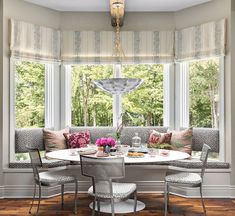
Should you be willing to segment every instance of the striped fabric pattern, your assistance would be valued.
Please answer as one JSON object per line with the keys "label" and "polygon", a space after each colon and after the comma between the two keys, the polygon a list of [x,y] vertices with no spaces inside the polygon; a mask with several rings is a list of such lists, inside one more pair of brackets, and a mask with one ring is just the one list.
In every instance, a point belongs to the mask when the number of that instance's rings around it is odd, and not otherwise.
{"label": "striped fabric pattern", "polygon": [[225,55],[226,31],[226,20],[222,18],[222,20],[210,22],[203,24],[175,31],[175,61],[181,61],[197,59],[201,59],[205,58],[218,56]]}
{"label": "striped fabric pattern", "polygon": [[[114,63],[116,62],[114,49],[115,45],[115,32],[111,31],[73,31],[67,30],[62,32],[62,36],[61,59],[63,62],[68,64],[73,63]],[[122,59],[122,62],[127,63],[169,63],[174,61],[174,31],[139,31],[141,32],[133,31],[121,31],[121,44],[125,55]]]}
{"label": "striped fabric pattern", "polygon": [[11,19],[10,22],[11,23],[10,30],[11,31],[10,36],[10,45],[11,57],[18,58],[37,60],[47,61],[51,61],[55,62],[60,61],[60,31],[58,30],[25,22]]}

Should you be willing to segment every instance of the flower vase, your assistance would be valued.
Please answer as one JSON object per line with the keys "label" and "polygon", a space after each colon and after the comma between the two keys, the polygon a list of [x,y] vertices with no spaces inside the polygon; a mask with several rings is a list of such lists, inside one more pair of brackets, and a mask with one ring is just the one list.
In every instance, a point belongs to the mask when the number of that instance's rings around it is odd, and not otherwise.
{"label": "flower vase", "polygon": [[110,146],[108,145],[107,144],[104,148],[104,152],[108,154],[110,153]]}
{"label": "flower vase", "polygon": [[115,143],[115,145],[121,145],[121,140],[119,139],[117,139]]}

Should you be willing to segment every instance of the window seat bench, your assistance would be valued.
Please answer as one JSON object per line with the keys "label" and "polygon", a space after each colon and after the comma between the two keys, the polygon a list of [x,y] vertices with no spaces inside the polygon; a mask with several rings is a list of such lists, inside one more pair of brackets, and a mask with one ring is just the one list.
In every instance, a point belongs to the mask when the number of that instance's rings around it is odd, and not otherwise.
{"label": "window seat bench", "polygon": [[[32,128],[28,129],[15,129],[15,153],[26,153],[27,151],[26,146],[30,146],[35,147],[42,151],[45,150],[43,139],[43,135],[42,128]],[[210,146],[213,152],[219,152],[219,130],[212,128],[193,128],[193,134],[192,151],[201,151],[203,144],[205,143]],[[162,133],[167,132],[168,127],[124,127],[122,132],[121,141],[123,144],[127,144],[131,143],[132,138],[137,131],[143,143],[147,143],[151,130],[154,129]],[[112,127],[71,127],[69,132],[76,132],[80,131],[89,130],[91,135],[91,143],[95,143],[96,139],[101,137],[114,135],[116,129]],[[193,169],[200,168],[202,164],[198,158],[189,159],[167,162],[145,164],[146,166],[151,165],[163,165],[170,166]],[[49,168],[65,166],[71,164],[67,161],[55,160],[43,158],[43,163],[45,168]],[[229,163],[216,160],[212,160],[208,160],[207,168],[214,169],[227,169],[230,167]],[[29,159],[22,161],[14,161],[9,163],[9,168],[30,168],[31,166]],[[131,163],[126,165],[132,165]]]}

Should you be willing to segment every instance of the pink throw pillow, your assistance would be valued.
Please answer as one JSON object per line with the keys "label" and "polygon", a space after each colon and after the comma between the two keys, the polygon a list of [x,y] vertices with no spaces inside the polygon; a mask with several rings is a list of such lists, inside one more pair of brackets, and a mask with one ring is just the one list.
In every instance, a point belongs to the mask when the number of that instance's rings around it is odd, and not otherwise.
{"label": "pink throw pillow", "polygon": [[152,130],[152,131],[149,137],[148,143],[151,144],[157,144],[168,143],[170,144],[172,133],[170,132],[165,133],[161,133],[155,130]]}
{"label": "pink throw pillow", "polygon": [[87,147],[87,146],[90,142],[90,133],[89,131],[85,131],[83,132],[69,133],[64,133],[64,136],[66,140],[68,148],[78,148]]}

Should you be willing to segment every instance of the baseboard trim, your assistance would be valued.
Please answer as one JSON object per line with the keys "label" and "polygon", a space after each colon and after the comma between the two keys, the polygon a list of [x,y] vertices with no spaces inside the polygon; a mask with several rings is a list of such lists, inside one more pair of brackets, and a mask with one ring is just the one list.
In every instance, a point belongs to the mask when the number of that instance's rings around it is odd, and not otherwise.
{"label": "baseboard trim", "polygon": [[[7,198],[31,198],[33,193],[33,185],[16,185],[14,186],[10,185],[6,185],[4,186],[0,186],[0,199]],[[225,185],[204,185],[203,188],[203,197],[208,198],[235,198],[235,186]],[[143,181],[136,182],[139,193],[164,193],[164,182]],[[200,197],[198,188],[171,187],[170,193],[180,196],[190,198],[198,198]],[[60,194],[60,186],[56,186],[52,187],[42,187],[42,198],[48,198],[53,197]],[[78,189],[80,193],[87,193],[87,191],[90,186],[90,181],[80,181]],[[66,184],[65,187],[65,193],[74,193],[74,184]]]}
{"label": "baseboard trim", "polygon": [[4,186],[0,186],[0,199],[3,199],[4,197]]}

